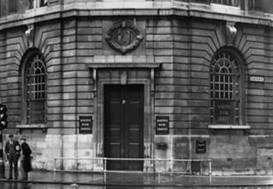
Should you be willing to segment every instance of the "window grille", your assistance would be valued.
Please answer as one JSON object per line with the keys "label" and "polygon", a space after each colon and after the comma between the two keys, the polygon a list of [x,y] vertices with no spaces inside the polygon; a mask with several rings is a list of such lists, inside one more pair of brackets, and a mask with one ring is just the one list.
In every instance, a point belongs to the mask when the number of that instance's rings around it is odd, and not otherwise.
{"label": "window grille", "polygon": [[211,101],[211,105],[210,109],[211,121],[212,124],[239,124],[240,120],[240,73],[237,60],[229,53],[225,52],[219,52],[213,59],[210,70],[210,83],[211,95],[210,93]]}
{"label": "window grille", "polygon": [[46,68],[42,59],[41,60],[41,56],[36,54],[30,58],[27,64],[26,71],[25,79],[26,97],[26,121],[28,124],[33,123],[44,123],[45,121],[45,113],[46,91]]}

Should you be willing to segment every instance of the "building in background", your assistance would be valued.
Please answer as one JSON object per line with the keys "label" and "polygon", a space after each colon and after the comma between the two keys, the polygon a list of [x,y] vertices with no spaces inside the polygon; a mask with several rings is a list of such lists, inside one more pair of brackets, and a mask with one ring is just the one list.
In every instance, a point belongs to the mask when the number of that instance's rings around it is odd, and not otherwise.
{"label": "building in background", "polygon": [[[7,105],[9,116],[9,127],[6,133],[13,133],[26,136],[33,149],[33,167],[52,169],[56,166],[65,169],[93,170],[102,168],[102,162],[87,159],[104,157],[117,158],[171,159],[167,164],[158,164],[151,161],[108,161],[106,169],[131,170],[158,170],[166,168],[170,170],[185,166],[178,163],[175,159],[211,159],[213,174],[251,173],[272,173],[273,137],[273,29],[273,3],[269,0],[126,0],[50,0],[46,1],[10,0],[1,0],[0,37],[0,102]],[[185,171],[189,171],[191,166],[186,166]]]}

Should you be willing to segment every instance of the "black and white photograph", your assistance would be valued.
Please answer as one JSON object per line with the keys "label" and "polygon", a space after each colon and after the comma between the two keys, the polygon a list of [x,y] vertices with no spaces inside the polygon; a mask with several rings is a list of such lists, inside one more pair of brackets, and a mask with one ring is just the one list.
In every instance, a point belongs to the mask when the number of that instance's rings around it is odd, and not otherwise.
{"label": "black and white photograph", "polygon": [[258,189],[273,189],[273,0],[0,0],[0,189]]}

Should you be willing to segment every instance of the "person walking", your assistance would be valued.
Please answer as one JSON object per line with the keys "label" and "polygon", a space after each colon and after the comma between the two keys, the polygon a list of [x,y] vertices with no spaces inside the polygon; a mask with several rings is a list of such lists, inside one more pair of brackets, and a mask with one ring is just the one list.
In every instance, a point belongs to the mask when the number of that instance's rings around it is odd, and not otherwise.
{"label": "person walking", "polygon": [[21,152],[22,156],[21,161],[21,172],[22,178],[20,179],[24,180],[28,180],[28,172],[32,170],[31,163],[31,154],[32,152],[29,145],[27,144],[26,139],[27,138],[22,137],[20,141],[21,143]]}
{"label": "person walking", "polygon": [[9,140],[7,142],[5,146],[5,153],[6,153],[9,164],[9,179],[13,179],[13,169],[14,171],[14,178],[17,179],[18,179],[18,160],[20,156],[20,153],[21,149],[20,145],[18,141],[14,139],[14,137],[11,133],[9,136]]}

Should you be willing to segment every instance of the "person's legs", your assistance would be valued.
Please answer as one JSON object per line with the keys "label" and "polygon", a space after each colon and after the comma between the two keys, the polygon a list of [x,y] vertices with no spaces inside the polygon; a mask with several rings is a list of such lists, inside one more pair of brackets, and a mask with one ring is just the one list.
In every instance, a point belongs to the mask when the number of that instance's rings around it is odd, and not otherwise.
{"label": "person's legs", "polygon": [[10,156],[8,160],[9,164],[9,179],[12,179],[12,174],[13,162],[11,157]]}
{"label": "person's legs", "polygon": [[28,172],[25,172],[25,180],[28,180]]}
{"label": "person's legs", "polygon": [[18,179],[18,160],[15,156],[14,158],[14,162],[13,160],[14,166],[14,175],[15,179]]}
{"label": "person's legs", "polygon": [[21,167],[20,168],[21,172],[22,180],[27,180],[27,173],[24,168],[24,162],[22,159],[21,163]]}

